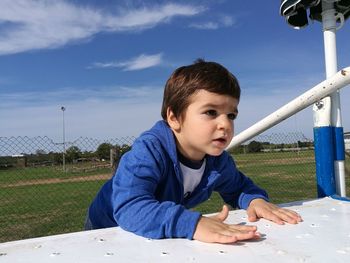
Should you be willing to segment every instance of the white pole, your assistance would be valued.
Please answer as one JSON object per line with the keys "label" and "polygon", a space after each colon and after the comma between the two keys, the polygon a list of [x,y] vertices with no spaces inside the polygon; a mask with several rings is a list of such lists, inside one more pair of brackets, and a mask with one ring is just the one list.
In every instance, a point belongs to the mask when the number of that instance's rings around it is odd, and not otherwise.
{"label": "white pole", "polygon": [[311,105],[332,93],[333,92],[349,84],[350,84],[350,66],[340,71],[336,74],[330,78],[320,83],[306,92],[301,95],[271,114],[234,137],[231,142],[227,148],[228,150],[250,139],[286,119],[296,113]]}
{"label": "white pole", "polygon": [[[326,77],[329,78],[336,74],[337,70],[337,56],[336,39],[337,21],[339,18],[341,23],[340,28],[344,21],[341,13],[337,14],[334,8],[334,1],[324,0],[322,3],[322,18],[324,37],[325,67],[326,65]],[[339,91],[337,90],[331,94],[330,102],[330,119],[332,127],[336,127],[334,131],[341,129],[340,135],[342,135],[342,122],[341,115],[340,98]],[[337,194],[343,197],[347,196],[346,195],[345,174],[345,163],[344,158],[334,159],[334,170],[335,176],[336,190]],[[335,150],[337,153],[337,148],[340,144],[344,144],[344,138],[335,138],[334,142],[335,144]],[[315,110],[315,116],[317,113]],[[345,147],[340,147],[342,149]]]}

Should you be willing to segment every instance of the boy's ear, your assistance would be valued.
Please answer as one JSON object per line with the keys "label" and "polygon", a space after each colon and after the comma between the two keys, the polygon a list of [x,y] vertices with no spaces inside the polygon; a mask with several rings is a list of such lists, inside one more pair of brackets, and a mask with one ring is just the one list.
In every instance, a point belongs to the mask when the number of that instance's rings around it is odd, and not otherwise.
{"label": "boy's ear", "polygon": [[175,131],[178,131],[180,128],[181,127],[180,122],[173,112],[169,107],[167,110],[167,122],[171,128]]}

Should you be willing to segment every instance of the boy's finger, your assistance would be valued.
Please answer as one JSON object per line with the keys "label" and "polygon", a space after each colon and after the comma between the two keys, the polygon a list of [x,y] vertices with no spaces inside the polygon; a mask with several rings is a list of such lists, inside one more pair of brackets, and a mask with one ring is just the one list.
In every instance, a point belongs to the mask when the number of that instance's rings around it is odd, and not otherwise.
{"label": "boy's finger", "polygon": [[253,231],[246,231],[242,232],[232,232],[231,234],[235,236],[237,239],[238,240],[243,240],[256,239],[261,237],[260,234],[260,233]]}
{"label": "boy's finger", "polygon": [[278,211],[277,215],[283,220],[288,223],[295,224],[302,221],[302,219],[300,215],[293,211],[289,210],[282,209]]}
{"label": "boy's finger", "polygon": [[229,212],[229,210],[227,206],[225,205],[224,205],[221,211],[216,215],[211,218],[221,221],[220,222],[226,221],[225,220],[227,219]]}
{"label": "boy's finger", "polygon": [[258,218],[255,211],[251,209],[248,209],[247,212],[248,220],[251,222],[255,222],[259,219]]}
{"label": "boy's finger", "polygon": [[248,215],[248,220],[251,222],[256,222],[258,219],[255,213],[251,213],[253,214]]}
{"label": "boy's finger", "polygon": [[257,229],[257,227],[256,226],[244,225],[229,225],[229,229],[233,231],[238,231],[249,232],[253,231],[254,233]]}
{"label": "boy's finger", "polygon": [[214,236],[214,242],[221,243],[233,243],[238,241],[243,240],[257,239],[261,237],[260,234],[253,231],[243,232],[231,231],[227,230]]}
{"label": "boy's finger", "polygon": [[266,214],[264,214],[263,218],[267,219],[278,224],[283,225],[284,223],[284,219],[281,218],[281,214],[280,213],[276,213],[273,211],[269,211],[271,212],[266,212]]}

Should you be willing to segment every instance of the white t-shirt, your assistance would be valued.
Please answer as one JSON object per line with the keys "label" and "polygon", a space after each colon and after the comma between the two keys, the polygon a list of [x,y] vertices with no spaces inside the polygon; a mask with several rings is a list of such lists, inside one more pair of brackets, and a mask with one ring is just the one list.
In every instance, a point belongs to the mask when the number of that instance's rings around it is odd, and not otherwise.
{"label": "white t-shirt", "polygon": [[206,160],[204,160],[200,168],[198,169],[194,169],[187,166],[186,166],[180,162],[180,168],[182,172],[183,177],[184,189],[184,196],[186,197],[197,187],[201,180],[205,169],[206,164]]}

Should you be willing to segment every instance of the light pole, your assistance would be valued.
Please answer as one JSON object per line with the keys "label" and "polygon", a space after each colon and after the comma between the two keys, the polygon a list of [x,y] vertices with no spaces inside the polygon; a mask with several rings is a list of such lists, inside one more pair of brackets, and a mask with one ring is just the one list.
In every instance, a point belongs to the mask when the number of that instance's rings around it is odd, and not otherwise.
{"label": "light pole", "polygon": [[63,160],[63,169],[64,173],[66,171],[65,166],[65,151],[66,153],[65,144],[65,114],[64,114],[66,109],[63,105],[61,108],[63,116],[63,154],[62,152]]}

